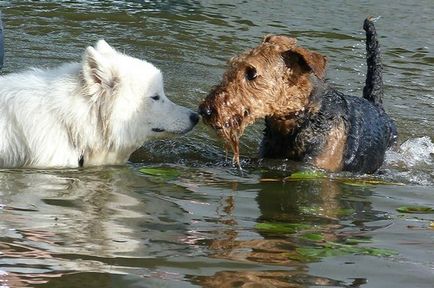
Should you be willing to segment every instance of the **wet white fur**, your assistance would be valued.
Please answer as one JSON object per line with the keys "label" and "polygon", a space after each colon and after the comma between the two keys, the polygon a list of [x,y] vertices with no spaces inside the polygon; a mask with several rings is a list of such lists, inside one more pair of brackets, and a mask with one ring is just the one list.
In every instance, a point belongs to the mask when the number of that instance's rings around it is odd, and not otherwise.
{"label": "wet white fur", "polygon": [[[99,40],[95,47],[88,47],[84,53],[82,63],[67,64],[51,70],[34,69],[24,72],[0,77],[0,167],[79,167],[79,159],[83,156],[84,166],[122,164],[126,162],[131,154],[147,140],[168,136],[170,134],[183,134],[192,129],[195,124],[189,119],[193,111],[175,104],[166,97],[163,88],[163,80],[161,72],[150,63],[122,54],[111,47],[103,40]],[[154,133],[153,128],[166,131]],[[150,98],[158,95],[161,99],[157,100]]]}

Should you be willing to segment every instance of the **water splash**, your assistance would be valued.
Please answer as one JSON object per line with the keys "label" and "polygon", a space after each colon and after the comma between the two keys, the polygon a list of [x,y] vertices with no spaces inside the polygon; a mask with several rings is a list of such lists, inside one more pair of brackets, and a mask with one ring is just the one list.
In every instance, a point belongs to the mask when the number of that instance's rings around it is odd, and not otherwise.
{"label": "water splash", "polygon": [[397,151],[391,150],[387,151],[385,161],[386,166],[392,166],[404,168],[410,168],[421,165],[430,165],[434,162],[432,156],[434,153],[434,145],[430,138],[426,136],[423,137],[410,139],[401,144],[401,145]]}
{"label": "water splash", "polygon": [[386,173],[386,175],[395,181],[425,186],[434,184],[434,175],[432,170],[434,149],[434,144],[429,137],[425,136],[423,137],[409,139],[403,143],[401,145],[397,150],[390,150],[386,152],[386,156],[384,166]]}

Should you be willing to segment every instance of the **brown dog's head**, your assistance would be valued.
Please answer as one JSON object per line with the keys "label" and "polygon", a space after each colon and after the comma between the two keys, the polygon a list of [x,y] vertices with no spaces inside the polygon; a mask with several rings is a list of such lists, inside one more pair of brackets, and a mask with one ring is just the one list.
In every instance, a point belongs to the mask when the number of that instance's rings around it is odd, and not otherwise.
{"label": "brown dog's head", "polygon": [[235,161],[239,164],[239,139],[247,126],[257,119],[269,116],[282,117],[291,113],[296,113],[304,110],[309,101],[309,96],[312,90],[311,76],[312,74],[321,79],[325,77],[326,58],[319,54],[297,46],[297,39],[284,36],[268,35],[259,46],[247,52],[233,58],[229,62],[229,67],[223,76],[221,83],[216,86],[199,106],[199,112],[202,116],[204,123],[211,126],[225,141],[233,149]]}

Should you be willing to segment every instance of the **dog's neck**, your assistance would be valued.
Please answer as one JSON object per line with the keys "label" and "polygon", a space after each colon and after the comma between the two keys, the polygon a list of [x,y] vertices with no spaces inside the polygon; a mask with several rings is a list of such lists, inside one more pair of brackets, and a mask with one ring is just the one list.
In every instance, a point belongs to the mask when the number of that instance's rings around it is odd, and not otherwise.
{"label": "dog's neck", "polygon": [[270,129],[280,134],[285,135],[290,134],[298,128],[303,124],[306,118],[306,111],[298,111],[283,115],[279,115],[267,116],[265,119],[266,129]]}
{"label": "dog's neck", "polygon": [[312,81],[313,87],[308,97],[309,101],[306,103],[308,104],[298,111],[282,114],[276,114],[269,116],[265,117],[266,129],[270,129],[280,134],[285,135],[292,134],[300,128],[307,121],[315,116],[319,111],[321,107],[322,95],[327,92],[327,87],[326,83],[319,80],[314,80],[316,81]]}

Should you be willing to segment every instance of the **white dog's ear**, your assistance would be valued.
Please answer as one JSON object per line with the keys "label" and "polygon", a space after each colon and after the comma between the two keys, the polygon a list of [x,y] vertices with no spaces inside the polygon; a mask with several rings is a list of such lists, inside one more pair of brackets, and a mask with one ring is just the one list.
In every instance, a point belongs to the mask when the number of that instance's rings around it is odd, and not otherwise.
{"label": "white dog's ear", "polygon": [[91,94],[101,93],[107,90],[111,89],[115,86],[117,77],[116,76],[115,68],[106,56],[100,53],[92,47],[89,46],[86,50],[84,55],[83,64],[83,73],[84,79],[89,89]]}
{"label": "white dog's ear", "polygon": [[95,48],[99,53],[107,55],[114,55],[117,51],[108,44],[105,40],[101,39],[96,44]]}

